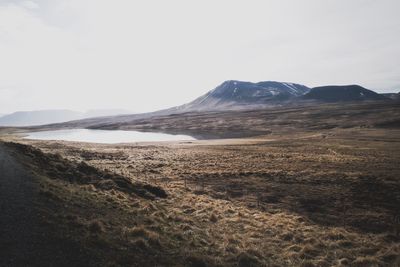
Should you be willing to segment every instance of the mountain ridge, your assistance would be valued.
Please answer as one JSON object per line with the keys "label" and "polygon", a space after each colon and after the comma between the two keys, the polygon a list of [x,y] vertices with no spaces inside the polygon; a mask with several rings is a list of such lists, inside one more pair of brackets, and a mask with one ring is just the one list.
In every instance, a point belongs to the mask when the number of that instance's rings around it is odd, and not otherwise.
{"label": "mountain ridge", "polygon": [[123,110],[90,110],[86,112],[80,112],[71,110],[63,109],[50,109],[48,110],[20,111],[9,114],[5,114],[2,116],[0,116],[0,126],[9,127],[15,127],[34,126],[57,123],[61,123],[70,121],[79,120],[95,117],[98,118],[108,116],[113,116],[117,115],[124,114]]}

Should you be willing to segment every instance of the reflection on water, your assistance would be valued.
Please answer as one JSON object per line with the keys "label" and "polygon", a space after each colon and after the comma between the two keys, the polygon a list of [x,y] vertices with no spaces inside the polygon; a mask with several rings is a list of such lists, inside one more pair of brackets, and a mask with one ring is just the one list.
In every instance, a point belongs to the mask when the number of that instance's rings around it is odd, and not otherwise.
{"label": "reflection on water", "polygon": [[129,131],[113,130],[103,130],[81,129],[70,129],[68,130],[60,130],[50,131],[34,132],[28,133],[25,138],[39,140],[57,140],[72,141],[85,142],[100,143],[113,144],[118,143],[141,142],[173,141],[178,141],[197,140],[191,136],[185,135],[176,135],[160,133],[148,132]]}

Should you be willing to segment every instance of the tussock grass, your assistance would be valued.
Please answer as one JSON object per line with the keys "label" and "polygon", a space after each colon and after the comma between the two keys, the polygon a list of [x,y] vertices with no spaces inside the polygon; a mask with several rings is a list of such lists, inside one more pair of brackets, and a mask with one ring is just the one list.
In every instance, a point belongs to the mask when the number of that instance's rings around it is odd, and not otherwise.
{"label": "tussock grass", "polygon": [[[115,247],[127,253],[117,254],[123,258],[138,254],[138,258],[151,254],[158,255],[154,261],[171,266],[387,266],[399,263],[400,247],[392,219],[398,208],[399,168],[396,163],[400,160],[398,140],[395,133],[391,136],[386,132],[350,129],[325,132],[324,138],[303,133],[298,139],[279,139],[274,142],[232,145],[179,145],[147,146],[125,145],[114,146],[71,143],[31,142],[45,152],[58,153],[62,159],[74,162],[85,160],[86,164],[96,169],[123,174],[133,184],[140,182],[165,191],[169,196],[148,198],[121,190],[122,186],[112,179],[101,180],[104,185],[92,183],[78,183],[64,179],[52,181],[59,184],[43,197],[59,196],[58,201],[78,204],[79,221],[85,223],[94,220],[102,220],[106,226],[106,231],[98,233],[95,238],[104,238],[110,247]],[[94,219],[79,210],[92,209],[99,213]],[[88,231],[87,227],[75,227],[81,231]],[[70,193],[60,194],[57,190],[66,190]],[[145,190],[154,196],[153,189]],[[83,170],[91,169],[83,165]]]}

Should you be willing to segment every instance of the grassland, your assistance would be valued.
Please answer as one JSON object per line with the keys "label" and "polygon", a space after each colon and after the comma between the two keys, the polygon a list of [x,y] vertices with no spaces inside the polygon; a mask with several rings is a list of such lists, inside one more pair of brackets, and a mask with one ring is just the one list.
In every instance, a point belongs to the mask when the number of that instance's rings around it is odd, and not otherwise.
{"label": "grassland", "polygon": [[[174,116],[153,119],[151,128],[148,121],[135,125],[118,125],[120,129],[173,129],[180,132],[180,127],[193,131],[218,133],[237,130],[238,134],[265,131],[263,135],[251,138],[167,143],[153,143],[106,145],[57,141],[11,140],[24,145],[10,144],[40,177],[43,199],[54,206],[48,221],[61,227],[64,236],[77,242],[102,265],[109,266],[400,266],[400,216],[400,130],[396,124],[400,108],[395,105],[369,105],[328,106],[324,109],[275,111],[275,115],[266,111],[248,111],[239,116],[235,113],[229,118],[227,114],[185,115],[181,122]],[[234,126],[242,120],[243,126]]]}

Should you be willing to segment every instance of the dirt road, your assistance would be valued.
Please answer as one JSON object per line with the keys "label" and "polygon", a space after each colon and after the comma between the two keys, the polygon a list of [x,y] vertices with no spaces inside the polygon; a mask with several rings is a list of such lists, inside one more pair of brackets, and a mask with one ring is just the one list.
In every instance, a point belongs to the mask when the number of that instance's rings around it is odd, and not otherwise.
{"label": "dirt road", "polygon": [[5,145],[0,143],[0,266],[4,267],[25,266],[84,266],[87,264],[81,260],[79,247],[61,238],[53,232],[56,227],[50,227],[46,222],[44,212],[46,208],[41,202],[37,178],[27,170],[27,168],[20,164]]}

